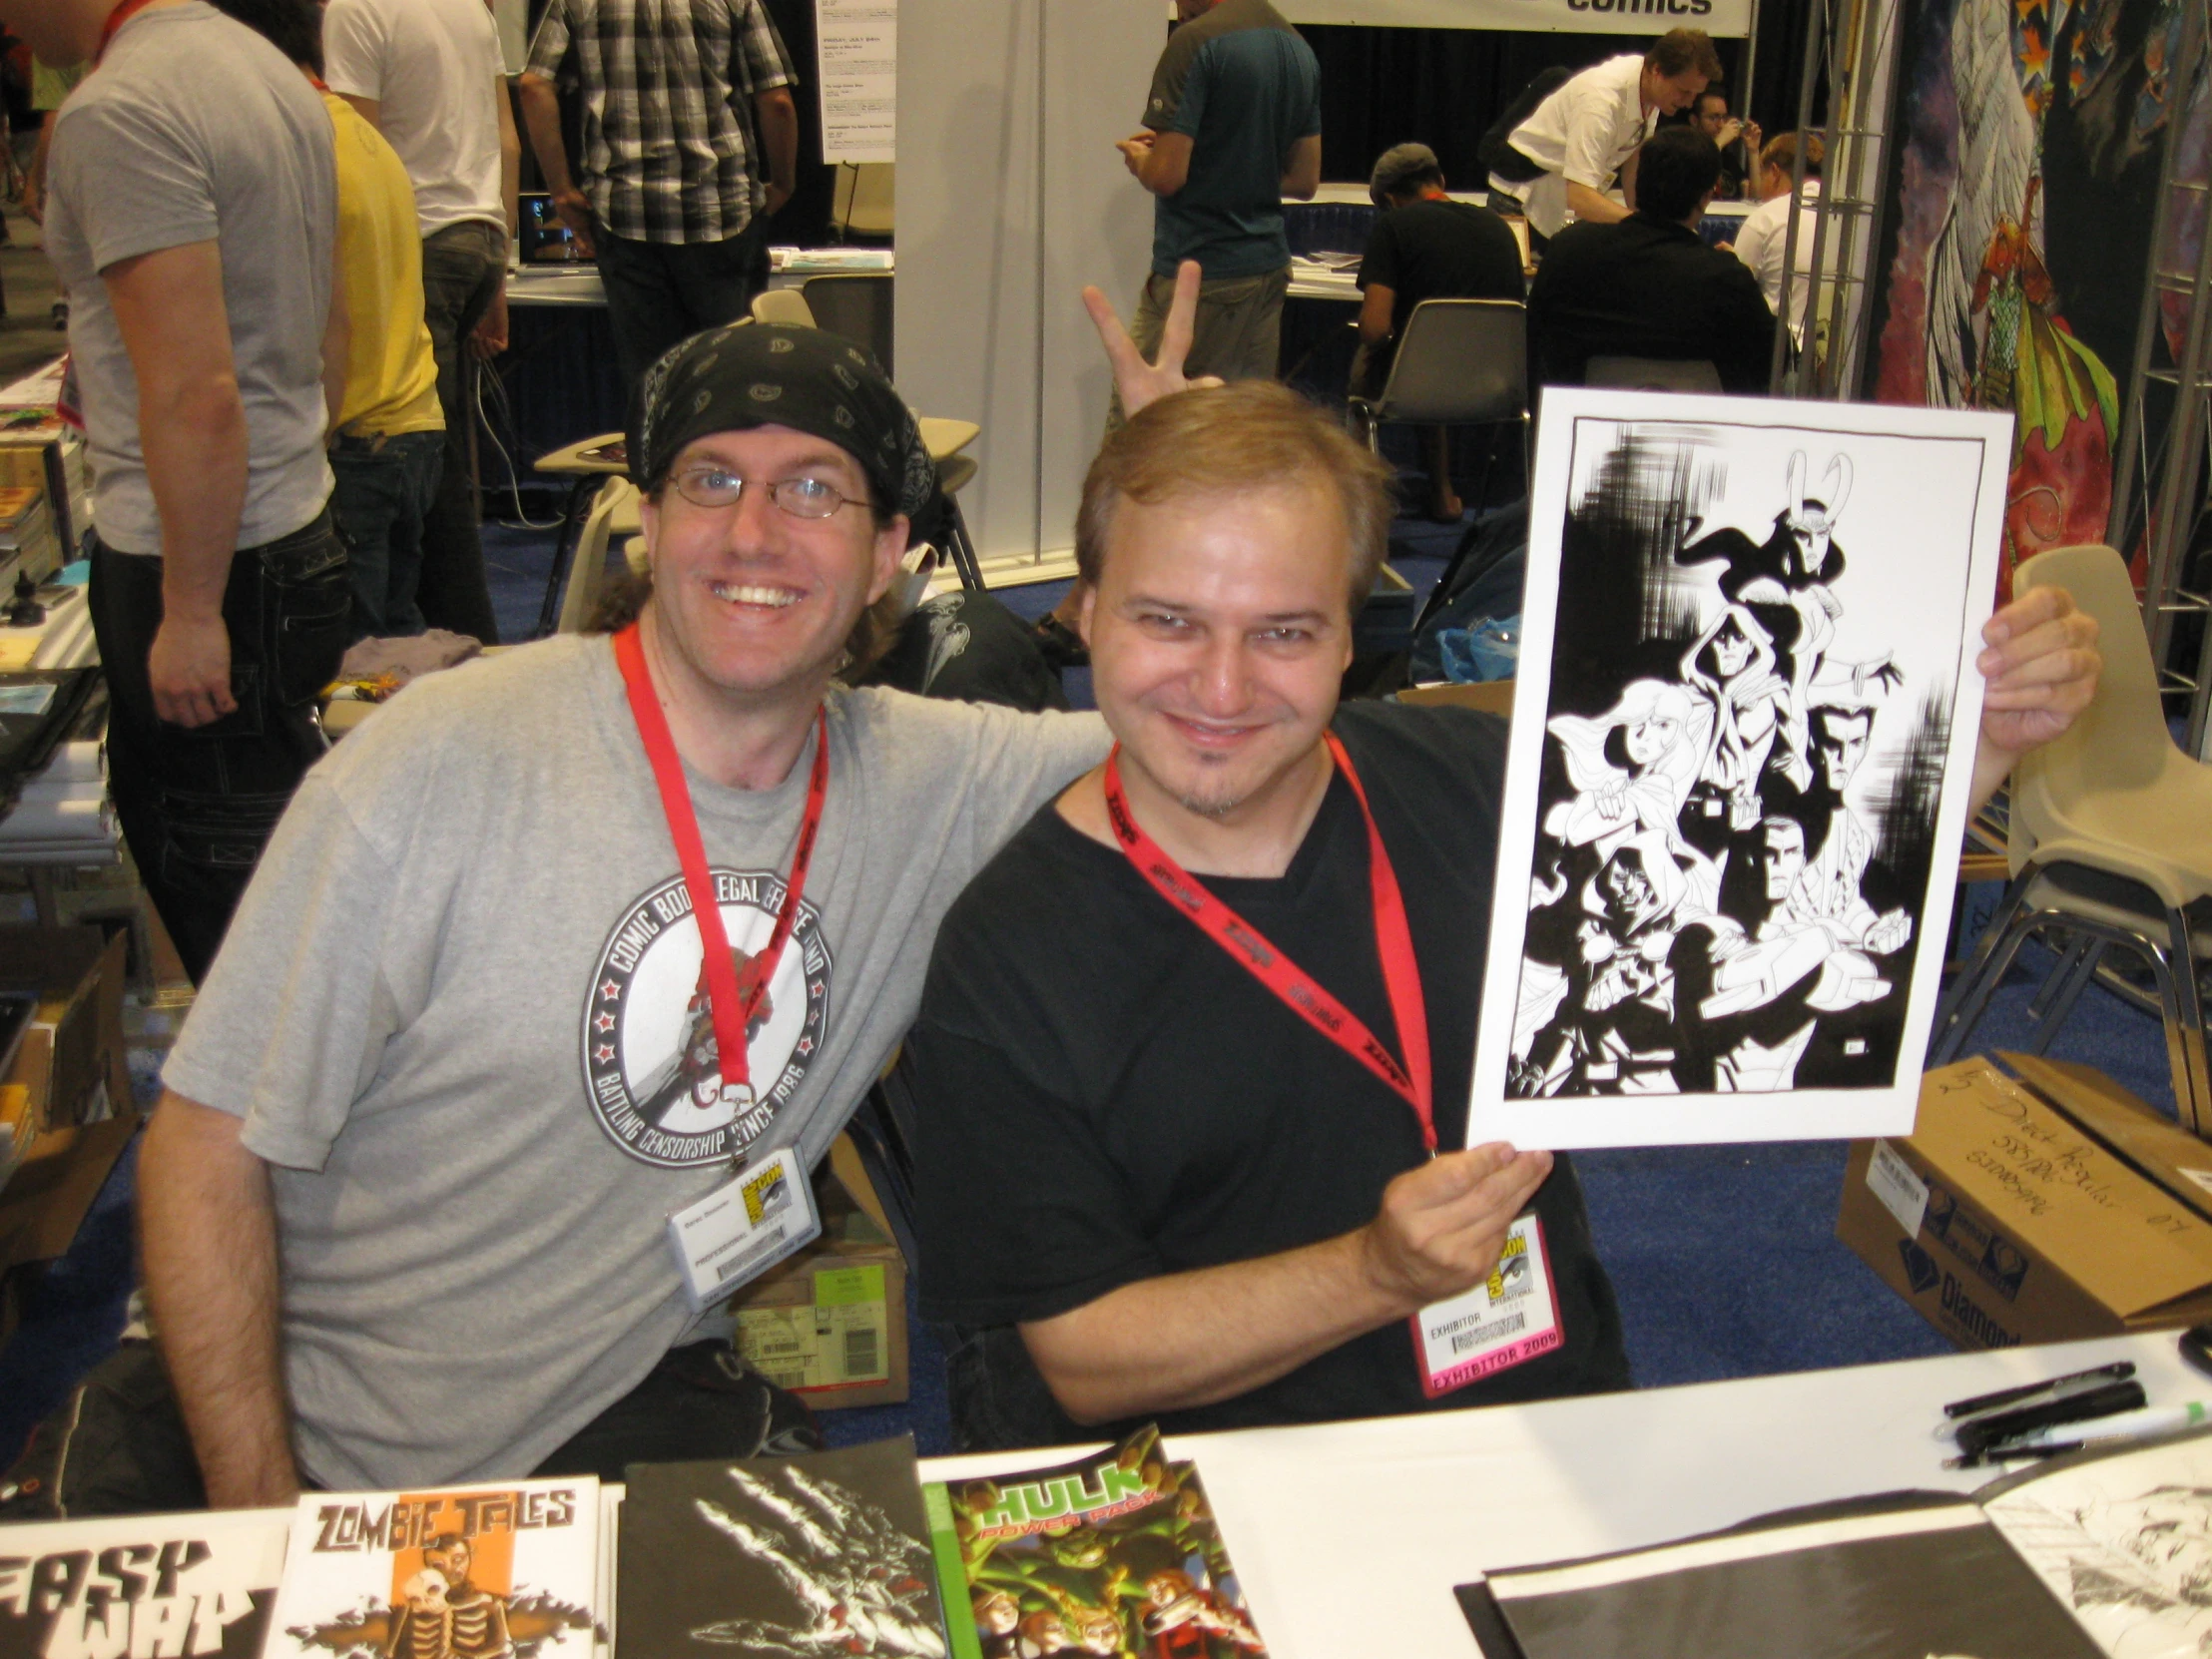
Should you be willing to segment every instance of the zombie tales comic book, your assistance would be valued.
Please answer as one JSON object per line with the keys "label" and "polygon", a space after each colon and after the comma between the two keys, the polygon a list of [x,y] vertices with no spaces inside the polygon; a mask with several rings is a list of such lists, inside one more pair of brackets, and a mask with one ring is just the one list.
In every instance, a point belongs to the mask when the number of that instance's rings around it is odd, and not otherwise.
{"label": "zombie tales comic book", "polygon": [[947,1651],[929,1558],[912,1440],[903,1436],[805,1456],[632,1465],[623,1502],[617,1573],[621,1655],[626,1659],[711,1659],[730,1652],[769,1659],[943,1659]]}
{"label": "zombie tales comic book", "polygon": [[600,1489],[595,1477],[579,1477],[397,1492],[306,1493],[299,1502],[265,1659],[592,1659],[599,1623],[596,1591]]}
{"label": "zombie tales comic book", "polygon": [[1166,1461],[1156,1428],[1149,1426],[1089,1457],[1061,1466],[930,1484],[924,1490],[940,1580],[944,1586],[952,1659],[1009,1659],[1059,1651],[1134,1659],[1264,1659],[1265,1651],[1194,1466]]}
{"label": "zombie tales comic book", "polygon": [[263,1651],[294,1513],[287,1508],[26,1523],[0,1527],[0,1659],[117,1659],[139,1655],[169,1659],[253,1659]]}

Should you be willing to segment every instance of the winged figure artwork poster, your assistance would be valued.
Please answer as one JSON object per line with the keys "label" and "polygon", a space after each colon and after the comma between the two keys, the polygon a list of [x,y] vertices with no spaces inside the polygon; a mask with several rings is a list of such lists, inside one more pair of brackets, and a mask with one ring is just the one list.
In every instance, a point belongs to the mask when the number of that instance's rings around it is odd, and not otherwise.
{"label": "winged figure artwork poster", "polygon": [[1523,632],[1468,1137],[1545,1148],[1850,1137],[1910,1132],[1942,963],[1980,711],[1979,632],[1993,605],[2012,417],[1983,413],[1553,387],[1545,396],[1535,472]]}

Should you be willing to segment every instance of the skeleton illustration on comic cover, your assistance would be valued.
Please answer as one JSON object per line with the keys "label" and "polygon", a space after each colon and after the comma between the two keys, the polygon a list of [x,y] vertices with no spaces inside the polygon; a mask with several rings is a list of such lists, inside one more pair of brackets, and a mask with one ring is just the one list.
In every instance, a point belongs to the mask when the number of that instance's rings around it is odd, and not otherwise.
{"label": "skeleton illustration on comic cover", "polygon": [[[1987,603],[1969,617],[1969,550],[1985,444],[1760,424],[1575,418],[1548,664],[1523,660],[1519,691],[1541,714],[1516,706],[1516,747],[1540,735],[1541,760],[1518,806],[1535,824],[1515,953],[1490,965],[1511,970],[1510,1037],[1500,1093],[1511,1099],[1760,1096],[1892,1087],[1898,1078],[1914,970],[1928,939],[1938,809],[1952,744],[1962,642]],[[1511,877],[1501,876],[1498,913],[1513,911]]]}

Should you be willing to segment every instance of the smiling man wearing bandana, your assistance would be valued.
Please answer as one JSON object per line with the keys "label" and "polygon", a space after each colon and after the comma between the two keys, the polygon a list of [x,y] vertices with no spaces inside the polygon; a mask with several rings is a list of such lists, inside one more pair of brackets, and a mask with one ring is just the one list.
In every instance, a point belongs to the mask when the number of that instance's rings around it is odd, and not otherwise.
{"label": "smiling man wearing bandana", "polygon": [[910,413],[865,355],[818,331],[749,324],[698,334],[654,365],[631,438],[653,586],[636,625],[608,637],[560,637],[417,683],[313,770],[277,833],[168,1068],[140,1174],[151,1312],[211,1500],[220,1505],[283,1501],[298,1483],[382,1487],[591,1469],[617,1476],[623,1461],[792,1448],[797,1413],[695,1328],[665,1236],[667,1219],[785,1146],[817,1163],[910,1020],[935,922],[968,877],[1029,814],[1104,753],[1100,723],[833,688],[831,676],[938,485]]}

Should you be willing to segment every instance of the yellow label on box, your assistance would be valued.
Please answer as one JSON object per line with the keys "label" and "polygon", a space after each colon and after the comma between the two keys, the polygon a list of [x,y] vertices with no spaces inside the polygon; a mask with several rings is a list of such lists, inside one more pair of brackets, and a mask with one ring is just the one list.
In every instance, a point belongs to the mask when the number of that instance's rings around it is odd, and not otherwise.
{"label": "yellow label on box", "polygon": [[817,1308],[830,1308],[870,1302],[880,1304],[885,1302],[884,1270],[879,1266],[817,1270],[813,1276],[814,1298]]}
{"label": "yellow label on box", "polygon": [[790,1389],[821,1388],[887,1382],[890,1376],[884,1271],[881,1267],[819,1270],[814,1276],[815,1303],[812,1307],[742,1308],[737,1311],[739,1349],[746,1359],[770,1381]]}

